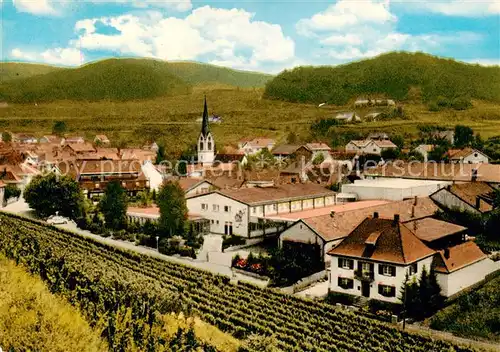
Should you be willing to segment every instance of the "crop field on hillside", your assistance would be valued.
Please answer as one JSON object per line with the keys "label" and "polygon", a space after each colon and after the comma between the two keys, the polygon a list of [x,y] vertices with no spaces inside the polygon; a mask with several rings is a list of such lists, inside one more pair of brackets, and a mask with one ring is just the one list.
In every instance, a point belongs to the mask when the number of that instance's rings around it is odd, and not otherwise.
{"label": "crop field on hillside", "polygon": [[344,351],[348,352],[365,351],[389,352],[430,351],[473,351],[467,347],[454,346],[447,342],[439,341],[401,331],[391,326],[356,315],[340,311],[329,305],[301,299],[268,289],[264,290],[245,284],[232,284],[228,278],[154,258],[125,251],[96,242],[73,233],[62,231],[33,221],[4,214],[0,216],[0,250],[7,256],[20,262],[42,277],[52,291],[61,293],[73,302],[77,302],[93,324],[97,323],[102,312],[108,312],[113,328],[106,330],[109,343],[114,348],[128,348],[132,342],[145,348],[145,343],[161,348],[162,342],[155,328],[158,315],[171,311],[180,311],[196,316],[241,340],[252,334],[276,336],[281,349],[285,351]]}
{"label": "crop field on hillside", "polygon": [[[234,144],[243,137],[272,137],[284,142],[289,131],[295,131],[305,142],[309,137],[310,124],[319,118],[332,118],[338,111],[352,111],[351,106],[328,106],[320,108],[316,105],[291,103],[262,99],[263,89],[240,89],[206,86],[194,88],[191,94],[159,98],[151,100],[122,102],[103,101],[97,102],[82,102],[62,101],[50,103],[30,104],[12,104],[5,108],[0,108],[0,130],[10,130],[14,132],[30,132],[40,135],[50,132],[54,121],[59,120],[65,121],[71,133],[81,133],[90,139],[98,132],[106,133],[112,141],[122,140],[130,144],[140,144],[148,140],[164,141],[168,149],[174,153],[179,152],[195,141],[201,124],[196,120],[201,116],[203,105],[203,95],[207,95],[209,114],[215,113],[223,118],[222,124],[211,124],[218,147],[228,144]],[[436,124],[452,127],[457,124],[465,124],[470,126],[484,138],[500,135],[500,105],[486,102],[474,101],[474,108],[464,111],[447,110],[431,113],[424,104],[402,103],[407,119],[356,123],[344,125],[341,129],[367,133],[375,131],[384,131],[404,134],[415,135],[419,124]]]}

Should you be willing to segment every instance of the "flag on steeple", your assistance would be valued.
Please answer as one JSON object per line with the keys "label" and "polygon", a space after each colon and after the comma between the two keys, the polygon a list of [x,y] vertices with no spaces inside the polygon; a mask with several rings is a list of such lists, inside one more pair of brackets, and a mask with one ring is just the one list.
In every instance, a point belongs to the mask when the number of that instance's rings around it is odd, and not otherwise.
{"label": "flag on steeple", "polygon": [[208,111],[206,97],[205,95],[204,102],[204,108],[202,120],[202,125],[201,134],[205,137],[208,135],[209,131],[209,122]]}

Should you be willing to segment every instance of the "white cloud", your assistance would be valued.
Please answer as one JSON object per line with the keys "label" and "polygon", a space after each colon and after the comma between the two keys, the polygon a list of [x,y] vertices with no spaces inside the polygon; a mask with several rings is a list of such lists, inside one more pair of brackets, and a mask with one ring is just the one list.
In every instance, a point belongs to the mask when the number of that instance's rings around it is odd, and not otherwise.
{"label": "white cloud", "polygon": [[465,61],[465,62],[473,64],[478,64],[484,66],[500,66],[500,58],[487,59],[483,59],[479,58],[480,59],[469,59]]}
{"label": "white cloud", "polygon": [[421,0],[417,1],[398,4],[410,10],[417,10],[436,13],[448,16],[471,17],[491,16],[500,14],[500,0],[438,0],[440,1],[432,0]]}
{"label": "white cloud", "polygon": [[297,27],[298,32],[304,35],[309,35],[317,31],[342,30],[348,30],[353,26],[358,26],[362,24],[383,24],[393,22],[396,18],[389,10],[389,1],[385,0],[381,1],[377,0],[362,0],[358,1],[346,0],[341,0],[328,7],[325,11],[318,13],[307,19],[303,19],[298,22]]}
{"label": "white cloud", "polygon": [[54,8],[51,0],[12,0],[13,4],[17,10],[17,11],[21,12],[30,13],[38,15],[54,15],[58,13]]}
{"label": "white cloud", "polygon": [[192,5],[191,0],[88,0],[91,2],[97,4],[107,4],[111,3],[124,4],[128,4],[132,6],[142,8],[153,7],[160,8],[164,8],[180,12],[184,12],[192,9]]}
{"label": "white cloud", "polygon": [[[196,60],[203,56],[208,61],[243,69],[257,69],[267,65],[286,65],[294,59],[295,44],[291,38],[285,37],[279,25],[253,20],[253,14],[241,9],[219,9],[205,6],[196,9],[184,19],[165,17],[160,13],[151,11],[142,15],[130,14],[113,17],[103,17],[78,21],[74,26],[79,38],[70,42],[71,46],[94,51],[110,51],[125,55],[147,56],[167,60]],[[98,31],[103,26],[113,30],[116,34],[108,34]]]}
{"label": "white cloud", "polygon": [[296,26],[298,33],[317,40],[324,47],[317,51],[315,56],[319,58],[325,58],[336,63],[373,57],[386,52],[398,50],[415,51],[435,51],[447,46],[466,45],[472,43],[476,43],[483,38],[478,34],[467,32],[449,34],[443,33],[433,33],[414,35],[406,33],[401,33],[396,30],[397,18],[391,11],[391,5],[390,1],[370,0],[359,1],[341,0],[323,11],[309,18],[300,20]]}
{"label": "white cloud", "polygon": [[46,50],[42,52],[24,51],[18,48],[14,48],[16,49],[11,50],[10,56],[14,59],[19,60],[41,62],[59,65],[72,66],[80,65],[84,63],[84,59],[83,55],[80,50],[73,48],[55,48]]}

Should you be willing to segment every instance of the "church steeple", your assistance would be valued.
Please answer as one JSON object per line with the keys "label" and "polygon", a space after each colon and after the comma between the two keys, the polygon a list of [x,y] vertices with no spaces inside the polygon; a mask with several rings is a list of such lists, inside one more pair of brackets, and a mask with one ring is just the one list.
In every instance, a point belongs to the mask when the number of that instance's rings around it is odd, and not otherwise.
{"label": "church steeple", "polygon": [[209,132],[209,122],[208,111],[206,97],[205,95],[204,100],[204,108],[202,120],[202,125],[201,134],[206,138]]}

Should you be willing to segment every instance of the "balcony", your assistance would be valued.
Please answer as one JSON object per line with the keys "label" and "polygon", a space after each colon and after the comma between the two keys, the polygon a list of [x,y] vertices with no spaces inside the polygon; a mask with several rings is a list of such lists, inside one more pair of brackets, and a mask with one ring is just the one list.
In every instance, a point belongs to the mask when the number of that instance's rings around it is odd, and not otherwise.
{"label": "balcony", "polygon": [[358,269],[354,271],[354,274],[356,279],[362,281],[373,282],[374,280],[374,272],[372,271],[365,271]]}

